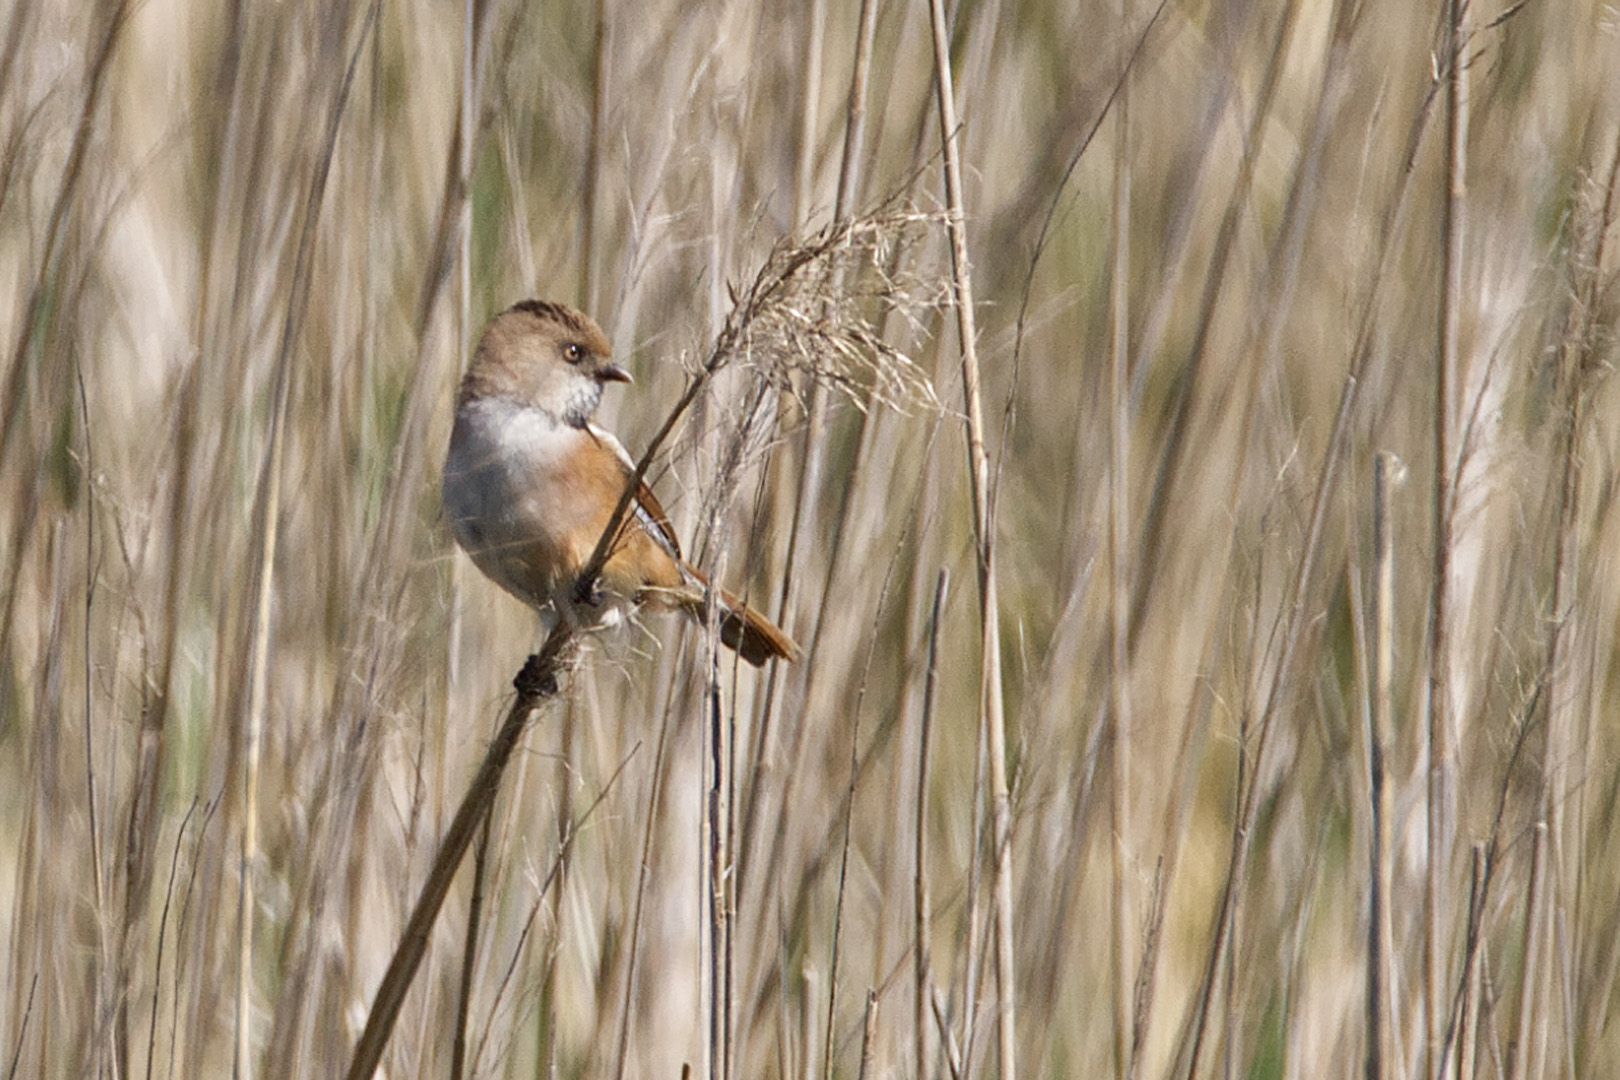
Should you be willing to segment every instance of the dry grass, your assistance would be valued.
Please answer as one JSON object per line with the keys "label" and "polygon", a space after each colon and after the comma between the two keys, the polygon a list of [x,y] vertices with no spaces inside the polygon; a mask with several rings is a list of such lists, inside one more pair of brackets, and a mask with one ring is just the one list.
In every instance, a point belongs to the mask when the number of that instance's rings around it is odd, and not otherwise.
{"label": "dry grass", "polygon": [[[215,5],[11,2],[0,34],[0,532],[0,1077],[328,1076],[346,1067],[438,848],[504,713],[535,623],[453,554],[435,497],[455,378],[482,319],[524,295],[589,304],[639,382],[611,396],[602,418],[639,452],[692,390],[648,472],[696,558],[790,624],[805,663],[738,671],[703,632],[661,617],[590,643],[516,746],[493,802],[489,847],[454,878],[381,1059],[387,1075],[729,1077],[1083,1075],[1604,1077],[1620,1071],[1620,846],[1620,640],[1620,402],[1610,381],[1620,309],[1620,22],[1597,0],[1465,8],[1466,93],[1451,93],[1443,5],[1366,2],[956,4],[949,29],[990,485],[975,510],[947,230],[946,193],[927,5],[874,4],[866,49],[857,5],[597,5],[451,4]],[[1009,815],[999,827],[982,695],[977,515],[992,512]],[[1012,948],[999,957],[995,836],[1006,828]],[[761,307],[756,286],[806,251],[803,273]]]}

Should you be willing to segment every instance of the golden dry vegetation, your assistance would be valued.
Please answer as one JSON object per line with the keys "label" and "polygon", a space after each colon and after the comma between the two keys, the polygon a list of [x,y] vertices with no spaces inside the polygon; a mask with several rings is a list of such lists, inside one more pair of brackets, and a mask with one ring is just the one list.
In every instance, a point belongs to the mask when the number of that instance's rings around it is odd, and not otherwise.
{"label": "golden dry vegetation", "polygon": [[[807,659],[757,674],[668,616],[596,636],[531,720],[496,793],[489,837],[462,863],[381,1057],[386,1076],[871,1077],[1607,1077],[1619,1071],[1620,871],[1620,405],[1613,382],[1620,237],[1620,15],[1600,0],[1409,4],[1404,0],[960,0],[943,11],[967,263],[954,266],[930,4],[830,3],[9,1],[0,22],[0,773],[0,1077],[325,1077],[347,1069],[413,905],[539,635],[533,615],[482,580],[450,543],[436,495],[456,379],[485,318],[537,295],[592,311],[638,382],[610,394],[602,418],[638,454],[693,388],[650,473],[694,559],[791,628]],[[965,374],[978,373],[993,542],[979,543]]]}

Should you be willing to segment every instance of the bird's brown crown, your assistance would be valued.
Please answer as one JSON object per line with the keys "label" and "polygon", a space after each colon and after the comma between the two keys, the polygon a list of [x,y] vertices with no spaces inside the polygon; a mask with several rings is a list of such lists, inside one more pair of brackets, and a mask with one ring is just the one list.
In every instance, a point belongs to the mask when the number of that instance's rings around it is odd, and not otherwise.
{"label": "bird's brown crown", "polygon": [[611,346],[600,327],[591,317],[576,309],[564,304],[536,299],[528,299],[515,304],[501,316],[526,313],[540,320],[556,324],[557,328],[573,336],[578,342],[594,353],[603,357],[611,356]]}

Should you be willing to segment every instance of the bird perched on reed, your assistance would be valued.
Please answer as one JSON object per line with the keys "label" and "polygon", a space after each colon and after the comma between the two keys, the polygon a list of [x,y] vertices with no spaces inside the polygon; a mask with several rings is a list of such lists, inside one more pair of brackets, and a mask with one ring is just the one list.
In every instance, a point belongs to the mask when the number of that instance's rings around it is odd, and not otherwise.
{"label": "bird perched on reed", "polygon": [[[591,421],[608,382],[631,383],[631,375],[610,360],[610,343],[592,318],[563,304],[529,299],[502,312],[486,327],[462,384],[440,492],[455,539],[488,578],[549,618],[562,618],[577,627],[611,624],[640,606],[677,610],[702,623],[711,587],[706,577],[683,559],[671,522],[647,484],[639,483],[596,581],[579,581],[634,473],[634,463],[618,439]],[[800,648],[780,628],[731,593],[714,587],[721,641],[756,667],[773,658],[797,660]]]}

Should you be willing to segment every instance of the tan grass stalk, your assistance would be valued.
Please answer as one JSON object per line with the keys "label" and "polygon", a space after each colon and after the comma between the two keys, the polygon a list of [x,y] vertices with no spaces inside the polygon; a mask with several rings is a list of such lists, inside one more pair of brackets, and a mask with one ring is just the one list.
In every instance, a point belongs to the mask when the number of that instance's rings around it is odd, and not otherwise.
{"label": "tan grass stalk", "polygon": [[984,441],[972,280],[967,248],[965,204],[958,147],[958,129],[950,57],[950,37],[942,0],[930,0],[938,112],[943,153],[955,305],[960,343],[980,593],[981,637],[980,720],[989,749],[990,788],[993,813],[993,842],[998,1008],[999,1080],[1016,1080],[1016,974],[1014,962],[1012,872],[1013,842],[1007,770],[993,513],[988,456]]}
{"label": "tan grass stalk", "polygon": [[930,1000],[933,1014],[950,1076],[954,1080],[963,1080],[964,1072],[963,1054],[956,1041],[953,1029],[946,1015],[946,1008],[943,997],[937,986],[933,986]]}
{"label": "tan grass stalk", "polygon": [[[798,613],[800,592],[813,550],[800,546],[818,534],[819,501],[823,493],[828,403],[824,386],[813,380],[807,392],[805,440],[781,573],[777,623],[792,633],[802,621]],[[866,97],[869,85],[877,0],[862,0],[855,54],[846,104],[843,147],[833,210],[834,228],[848,220],[858,188],[861,150],[865,142]],[[777,664],[770,672],[765,704],[755,736],[750,776],[760,777],[784,705],[782,685],[788,674]],[[804,771],[804,725],[798,726],[778,804],[782,810],[774,850],[779,850],[798,776]],[[742,888],[751,869],[759,813],[763,811],[761,792],[754,788],[744,810],[737,887]],[[799,143],[801,157],[813,159],[819,75],[806,73]],[[806,655],[804,700],[808,701],[818,667],[814,661],[820,628],[820,618],[800,640]],[[798,209],[808,216],[812,205],[809,161],[802,161],[795,196]],[[820,61],[821,31],[819,27],[808,34],[811,51],[805,59]],[[813,18],[824,0],[813,0],[810,13]]]}
{"label": "tan grass stalk", "polygon": [[704,655],[707,678],[703,700],[707,741],[704,755],[707,775],[705,812],[703,818],[706,843],[704,905],[708,918],[709,997],[707,1073],[711,1080],[731,1080],[732,1034],[732,948],[734,915],[731,890],[732,836],[730,831],[734,725],[728,723],[720,692],[719,658],[715,642],[717,625],[712,599],[708,616],[711,649]]}
{"label": "tan grass stalk", "polygon": [[[566,916],[565,892],[568,887],[572,863],[570,830],[574,811],[572,797],[575,780],[574,750],[577,730],[577,701],[569,700],[562,705],[562,722],[559,734],[560,750],[554,763],[553,781],[557,795],[557,822],[559,853],[557,887],[547,893],[546,902],[550,931],[555,940],[561,940]],[[538,1053],[548,1072],[554,1070],[557,1052],[557,948],[550,948],[542,953],[538,1006],[536,1010]]]}
{"label": "tan grass stalk", "polygon": [[[1292,584],[1290,606],[1282,635],[1282,648],[1261,717],[1253,760],[1263,765],[1271,718],[1292,663],[1307,611],[1303,589],[1311,580],[1324,525],[1328,496],[1334,484],[1373,350],[1378,302],[1384,283],[1390,280],[1397,248],[1394,242],[1409,214],[1412,170],[1407,169],[1396,176],[1394,190],[1380,213],[1372,275],[1355,320],[1355,336],[1349,352],[1349,366],[1318,477],[1305,543]],[[1230,863],[1217,907],[1213,940],[1194,1009],[1188,1076],[1197,1075],[1217,975],[1224,968],[1224,954],[1229,945],[1226,930],[1236,880],[1241,880],[1246,870],[1254,814],[1259,805],[1253,788],[1239,781],[1239,820],[1235,822]],[[1341,7],[1334,18],[1335,55],[1341,55],[1353,43],[1359,20],[1355,6]],[[1405,144],[1404,161],[1413,159],[1432,114],[1432,99],[1425,99],[1415,114]]]}
{"label": "tan grass stalk", "polygon": [[[475,136],[474,106],[477,92],[475,62],[476,25],[473,0],[464,0],[462,26],[462,53],[460,69],[460,98],[455,147],[458,202],[456,209],[456,255],[458,264],[455,327],[459,372],[467,369],[473,331],[471,310],[471,187]],[[451,561],[448,601],[449,624],[446,636],[446,684],[444,690],[444,710],[448,718],[453,691],[459,682],[462,633],[462,580],[464,568],[460,559]]]}
{"label": "tan grass stalk", "polygon": [[1525,891],[1524,928],[1517,1008],[1516,1036],[1508,1080],[1540,1080],[1545,1058],[1545,1031],[1548,1026],[1543,1005],[1551,965],[1542,959],[1546,949],[1544,938],[1550,928],[1545,914],[1547,885],[1545,868],[1548,828],[1544,817],[1533,826],[1530,870]]}
{"label": "tan grass stalk", "polygon": [[[52,203],[43,250],[25,307],[17,324],[18,336],[12,350],[5,386],[0,395],[0,458],[6,458],[12,436],[29,395],[23,393],[33,369],[29,354],[39,332],[41,307],[51,300],[49,292],[60,266],[72,211],[78,204],[87,158],[95,135],[101,97],[108,80],[108,71],[130,14],[130,0],[104,0],[101,17],[93,20],[94,52],[86,74],[83,100],[69,155],[55,188],[56,196]],[[18,12],[20,29],[23,14]]]}
{"label": "tan grass stalk", "polygon": [[267,697],[269,637],[276,548],[278,538],[287,390],[291,366],[290,355],[284,355],[276,384],[264,470],[263,495],[260,503],[255,570],[257,581],[249,680],[250,686],[243,743],[243,777],[238,815],[241,826],[236,999],[237,1038],[235,1072],[245,1080],[253,1077],[251,994],[253,963],[253,925],[257,903],[254,876],[259,853],[257,808],[259,789],[260,753]]}
{"label": "tan grass stalk", "polygon": [[660,727],[651,771],[640,844],[634,898],[630,920],[621,1009],[616,1041],[614,1076],[619,1080],[624,1080],[628,1073],[630,1039],[642,954],[642,937],[645,929],[644,912],[658,812],[663,793],[670,734],[674,722],[671,710],[666,710]]}
{"label": "tan grass stalk", "polygon": [[865,1080],[872,1072],[878,1034],[878,1000],[876,990],[869,987],[867,994],[864,1015],[862,1044],[858,1075],[858,1080]]}
{"label": "tan grass stalk", "polygon": [[472,888],[464,940],[452,1041],[450,1080],[463,1080],[466,1062],[467,1032],[477,954],[480,920],[483,908],[487,862],[490,840],[492,815],[486,814],[479,832],[479,838],[474,853]]}
{"label": "tan grass stalk", "polygon": [[[1564,446],[1558,564],[1555,573],[1553,639],[1557,650],[1576,656],[1578,645],[1601,650],[1596,642],[1570,644],[1566,637],[1574,635],[1574,604],[1581,594],[1579,494],[1584,471],[1582,447],[1592,415],[1599,381],[1606,377],[1602,357],[1607,334],[1601,321],[1605,303],[1613,298],[1620,273],[1606,268],[1613,250],[1609,239],[1620,214],[1620,131],[1617,127],[1610,151],[1610,163],[1602,203],[1586,230],[1587,255],[1576,259],[1577,295],[1562,345],[1561,367],[1571,384]],[[1557,690],[1559,684],[1584,687],[1591,694],[1592,676],[1578,680],[1564,656],[1549,657],[1549,741],[1547,760],[1559,766],[1555,786],[1566,794],[1555,796],[1555,807],[1573,799],[1575,824],[1554,817],[1555,829],[1569,834],[1566,850],[1581,852],[1582,839],[1589,834],[1590,783],[1583,782],[1574,761],[1596,762],[1600,753],[1597,737],[1601,727],[1592,723],[1594,708],[1583,709],[1577,735],[1573,719],[1554,721],[1552,710],[1562,700],[1573,710],[1574,689],[1567,694]],[[1620,941],[1595,929],[1592,937],[1608,936],[1608,955],[1597,978],[1587,977],[1585,1018],[1568,1017],[1568,1041],[1584,1038],[1588,1045],[1596,1045],[1610,1012],[1607,1005],[1620,963]],[[1581,894],[1592,873],[1582,852],[1570,869],[1578,912],[1582,906]],[[1586,547],[1600,551],[1606,550],[1600,525]],[[1555,752],[1557,742],[1565,742],[1563,752]]]}
{"label": "tan grass stalk", "polygon": [[799,1063],[798,1080],[815,1080],[819,1075],[816,1065],[818,1041],[814,1038],[817,1013],[815,1005],[819,998],[818,986],[819,980],[814,969],[806,968],[802,971],[800,1003],[796,1035],[799,1049]]}
{"label": "tan grass stalk", "polygon": [[[472,333],[471,290],[472,234],[470,193],[473,176],[474,109],[477,98],[476,45],[477,22],[473,0],[464,0],[461,24],[462,36],[459,121],[456,129],[459,189],[464,195],[459,201],[457,217],[457,250],[456,342],[459,354],[458,370],[466,371]],[[492,815],[484,815],[476,848],[452,1035],[450,1080],[462,1080],[466,1058],[467,1033],[485,884]],[[462,630],[462,578],[466,570],[461,559],[451,559],[449,589],[449,625],[446,637],[447,661],[443,701],[446,731],[450,730],[453,696],[459,676]]]}
{"label": "tan grass stalk", "polygon": [[37,970],[31,977],[26,1001],[7,1073],[7,1080],[16,1080],[23,1047],[26,1043],[29,1024],[32,1018],[35,996],[38,988],[39,976]]}
{"label": "tan grass stalk", "polygon": [[916,1075],[924,1078],[932,1075],[931,1041],[928,1036],[931,987],[933,983],[931,967],[931,907],[928,872],[927,819],[930,750],[939,672],[941,623],[949,587],[949,570],[942,568],[937,577],[930,618],[927,668],[918,739],[915,837],[914,842],[914,940],[912,949],[914,962],[914,1054]]}
{"label": "tan grass stalk", "polygon": [[1368,913],[1365,1080],[1387,1080],[1393,1061],[1392,1023],[1394,1018],[1389,999],[1392,989],[1392,830],[1393,794],[1387,775],[1389,753],[1394,744],[1392,701],[1394,650],[1395,556],[1392,523],[1392,490],[1405,470],[1391,453],[1381,451],[1374,460],[1374,509],[1375,585],[1372,722],[1367,746],[1371,824],[1369,862],[1369,909]]}
{"label": "tan grass stalk", "polygon": [[[1187,465],[1195,445],[1191,438],[1195,412],[1194,405],[1202,400],[1213,360],[1213,333],[1222,302],[1238,276],[1230,270],[1252,197],[1259,152],[1266,129],[1271,125],[1294,33],[1303,6],[1300,0],[1290,0],[1278,21],[1253,110],[1250,114],[1237,173],[1225,202],[1198,302],[1196,320],[1183,371],[1178,374],[1171,417],[1146,507],[1140,538],[1141,555],[1138,563],[1145,568],[1159,566],[1167,536],[1167,521],[1178,487],[1191,479]],[[1138,636],[1156,584],[1154,573],[1144,573],[1135,594],[1131,638]],[[1157,347],[1151,327],[1143,346],[1147,356]]]}
{"label": "tan grass stalk", "polygon": [[176,877],[179,869],[181,848],[186,835],[187,827],[197,808],[197,804],[194,800],[178,825],[157,933],[152,984],[151,1005],[146,1044],[146,1080],[151,1080],[155,1070],[160,996],[162,988],[163,964]]}
{"label": "tan grass stalk", "polygon": [[1446,1070],[1442,1050],[1452,896],[1448,885],[1452,823],[1451,769],[1454,751],[1450,743],[1451,555],[1456,478],[1454,437],[1465,225],[1462,219],[1466,180],[1467,97],[1466,66],[1462,61],[1466,7],[1462,0],[1447,0],[1443,54],[1447,88],[1445,181],[1441,233],[1444,255],[1436,361],[1433,511],[1434,547],[1429,619],[1429,666],[1425,726],[1427,742],[1427,845],[1424,899],[1424,977],[1426,1073],[1430,1080],[1440,1080]]}
{"label": "tan grass stalk", "polygon": [[[832,1080],[834,1074],[835,1039],[840,967],[843,951],[843,929],[849,874],[851,841],[855,828],[855,800],[864,762],[860,741],[862,733],[863,706],[881,636],[879,630],[885,614],[891,589],[906,543],[903,535],[886,572],[874,609],[873,623],[867,635],[868,645],[856,686],[854,707],[850,727],[850,746],[848,780],[840,815],[842,819],[838,880],[828,981],[829,990],[822,1060],[824,1080]],[[875,1005],[870,988],[867,1006],[869,1022]]]}
{"label": "tan grass stalk", "polygon": [[1471,1078],[1476,1075],[1475,1067],[1480,1013],[1487,1006],[1481,996],[1484,961],[1483,941],[1480,934],[1486,899],[1488,872],[1485,844],[1475,843],[1472,853],[1467,965],[1460,998],[1459,1043],[1457,1050],[1458,1077]]}
{"label": "tan grass stalk", "polygon": [[[816,153],[820,127],[819,112],[825,31],[826,0],[810,0],[800,8],[803,18],[801,30],[803,49],[801,56],[798,123],[796,144],[793,201],[793,226],[800,229],[808,227],[813,212]],[[855,117],[846,116],[846,124]]]}
{"label": "tan grass stalk", "polygon": [[[85,537],[85,562],[86,572],[82,632],[83,725],[88,854],[91,871],[95,948],[91,963],[92,993],[95,1004],[97,1038],[92,1057],[99,1069],[105,1059],[116,1069],[125,1064],[119,1052],[121,1028],[116,1024],[104,1029],[103,1017],[113,1008],[108,984],[115,968],[108,951],[109,928],[106,889],[97,806],[96,747],[94,738],[92,624],[96,589],[94,461],[90,436],[91,428],[82,371],[75,372],[79,406],[85,423],[82,468],[86,478]],[[103,1031],[107,1042],[102,1046]]]}
{"label": "tan grass stalk", "polygon": [[598,311],[595,268],[598,227],[598,196],[602,184],[601,173],[603,130],[606,117],[609,78],[608,59],[608,20],[606,0],[595,0],[590,73],[591,105],[581,195],[581,245],[578,254],[578,300],[584,311]]}
{"label": "tan grass stalk", "polygon": [[[1131,188],[1129,102],[1130,69],[1127,62],[1114,103],[1115,136],[1113,170],[1113,203],[1110,221],[1113,256],[1109,285],[1111,333],[1109,379],[1110,409],[1109,513],[1110,625],[1110,679],[1112,724],[1110,825],[1111,829],[1113,1051],[1115,1076],[1124,1079],[1135,1075],[1139,1037],[1133,1024],[1135,1011],[1133,988],[1138,967],[1137,923],[1129,879],[1131,846],[1134,840],[1131,819],[1131,718],[1129,622],[1132,573],[1129,536],[1130,400],[1129,352],[1130,308],[1130,216]],[[1127,0],[1121,0],[1119,22],[1123,29],[1128,13]]]}
{"label": "tan grass stalk", "polygon": [[253,1074],[251,1005],[254,915],[257,902],[254,878],[258,852],[258,803],[261,742],[267,708],[270,637],[275,562],[281,522],[281,502],[286,436],[286,418],[294,373],[294,356],[311,290],[311,264],[326,183],[336,151],[337,137],[363,47],[374,25],[376,7],[370,5],[342,75],[333,90],[326,128],[307,195],[278,353],[270,412],[270,426],[261,475],[253,565],[256,587],[242,764],[244,771],[241,793],[240,903],[238,925],[236,1003],[237,1041],[235,1067],[239,1078],[250,1080]]}

